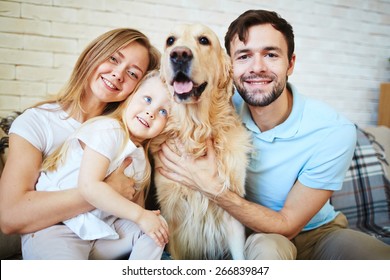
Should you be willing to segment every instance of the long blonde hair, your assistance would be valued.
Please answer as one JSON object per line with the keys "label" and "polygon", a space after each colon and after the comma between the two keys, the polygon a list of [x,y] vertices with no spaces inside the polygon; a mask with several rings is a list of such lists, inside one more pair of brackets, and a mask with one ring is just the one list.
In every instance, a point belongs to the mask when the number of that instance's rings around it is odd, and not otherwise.
{"label": "long blonde hair", "polygon": [[[120,154],[123,150],[127,142],[131,139],[131,134],[126,124],[126,109],[134,94],[133,93],[137,91],[141,84],[150,78],[155,77],[160,75],[160,72],[157,70],[153,70],[143,77],[143,78],[137,85],[135,89],[132,94],[113,111],[109,115],[95,117],[83,123],[75,132],[76,133],[83,127],[88,124],[99,120],[105,118],[111,118],[117,120],[121,127],[125,133],[125,137],[121,145],[120,151],[117,153]],[[69,139],[43,160],[41,171],[56,171],[60,164],[64,164],[62,163],[65,162],[67,153],[70,143]],[[146,161],[146,165],[144,175],[141,181],[136,183],[140,186],[140,190],[146,189],[146,195],[150,185],[151,171],[151,167],[148,155],[149,146],[151,139],[147,139],[142,143],[137,143],[144,147],[145,157]]]}
{"label": "long blonde hair", "polygon": [[[40,102],[33,106],[34,108],[46,103],[58,103],[62,109],[68,111],[69,116],[73,116],[80,111],[83,112],[82,101],[88,84],[88,80],[98,66],[118,50],[133,42],[136,42],[147,48],[149,56],[149,63],[147,71],[158,69],[160,65],[160,60],[161,54],[150,42],[148,38],[141,32],[137,30],[129,28],[119,28],[107,32],[94,39],[84,50],[79,57],[75,65],[68,81],[62,89],[58,93],[56,97]],[[116,109],[121,102],[113,102],[107,104],[103,114],[109,113]]]}

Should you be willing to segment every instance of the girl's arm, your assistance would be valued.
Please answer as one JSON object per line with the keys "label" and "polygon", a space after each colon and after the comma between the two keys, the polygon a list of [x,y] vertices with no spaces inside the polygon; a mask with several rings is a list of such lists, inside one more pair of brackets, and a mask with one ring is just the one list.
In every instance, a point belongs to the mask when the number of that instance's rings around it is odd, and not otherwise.
{"label": "girl's arm", "polygon": [[79,176],[79,180],[78,184],[81,193],[86,200],[97,208],[120,218],[128,219],[138,224],[143,231],[155,240],[158,245],[163,246],[168,242],[168,231],[166,223],[158,217],[158,213],[154,213],[143,208],[137,204],[128,200],[109,186],[104,180],[107,171],[109,166],[109,159],[85,145]]}

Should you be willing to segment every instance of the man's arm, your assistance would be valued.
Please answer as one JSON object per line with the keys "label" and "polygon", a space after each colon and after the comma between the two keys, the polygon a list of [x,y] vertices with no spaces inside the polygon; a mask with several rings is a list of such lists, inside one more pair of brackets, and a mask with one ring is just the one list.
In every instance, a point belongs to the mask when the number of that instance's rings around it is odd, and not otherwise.
{"label": "man's arm", "polygon": [[297,180],[290,192],[282,209],[278,212],[252,202],[248,201],[234,193],[230,191],[225,191],[214,199],[215,202],[243,224],[256,232],[273,233],[277,233],[285,236],[290,239],[294,238],[310,220],[323,206],[332,194],[332,191],[312,189],[303,185]]}
{"label": "man's arm", "polygon": [[275,233],[281,234],[291,239],[297,235],[310,220],[323,206],[332,194],[333,191],[313,189],[303,185],[298,181],[295,183],[286,200],[284,207],[278,212],[249,201],[228,190],[221,193],[223,180],[219,178],[216,165],[215,154],[211,140],[208,140],[207,155],[196,160],[188,156],[181,157],[171,151],[167,145],[163,144],[159,156],[165,168],[158,169],[162,175],[170,179],[183,184],[194,190],[199,191],[214,201],[221,207],[242,223],[256,232]]}

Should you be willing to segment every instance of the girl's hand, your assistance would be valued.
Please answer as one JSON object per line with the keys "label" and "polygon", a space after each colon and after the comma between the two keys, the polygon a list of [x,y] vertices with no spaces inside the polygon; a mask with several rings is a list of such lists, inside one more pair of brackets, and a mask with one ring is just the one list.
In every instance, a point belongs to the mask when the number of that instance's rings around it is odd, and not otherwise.
{"label": "girl's hand", "polygon": [[105,179],[105,182],[124,197],[131,201],[134,197],[135,191],[134,186],[135,184],[133,179],[128,177],[124,174],[124,170],[132,163],[132,159],[128,156],[122,163],[120,167],[119,167],[113,172]]}
{"label": "girl's hand", "polygon": [[163,247],[168,243],[169,239],[169,234],[168,225],[164,218],[160,215],[160,211],[158,210],[153,211],[145,210],[139,219],[138,224],[143,232],[153,239],[158,246]]}

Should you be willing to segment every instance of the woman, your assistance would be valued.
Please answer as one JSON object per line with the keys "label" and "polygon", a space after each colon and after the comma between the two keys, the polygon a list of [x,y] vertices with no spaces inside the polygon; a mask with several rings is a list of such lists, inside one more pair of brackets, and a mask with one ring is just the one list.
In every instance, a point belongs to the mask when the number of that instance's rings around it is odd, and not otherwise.
{"label": "woman", "polygon": [[[43,102],[27,110],[15,120],[10,130],[8,158],[0,180],[0,222],[1,230],[7,234],[16,233],[20,234],[34,232],[48,227],[75,216],[93,209],[82,197],[78,188],[53,192],[35,192],[35,186],[40,170],[43,159],[61,145],[69,135],[85,121],[93,117],[105,114],[116,108],[120,102],[127,98],[141,79],[148,71],[159,67],[160,54],[150,43],[147,37],[139,31],[132,29],[115,29],[100,36],[90,43],[80,56],[68,81],[55,99]],[[135,189],[129,188],[130,180],[122,174],[124,169],[129,163],[128,159],[121,167],[106,179],[107,183],[127,198],[131,199]]]}

